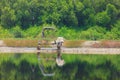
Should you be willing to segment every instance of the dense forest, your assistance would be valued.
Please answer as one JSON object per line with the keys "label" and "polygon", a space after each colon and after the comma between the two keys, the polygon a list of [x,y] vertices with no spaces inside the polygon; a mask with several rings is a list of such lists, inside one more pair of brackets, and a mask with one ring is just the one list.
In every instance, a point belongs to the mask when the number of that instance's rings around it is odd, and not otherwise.
{"label": "dense forest", "polygon": [[[118,0],[0,0],[0,33],[1,38],[18,37],[35,37],[38,35],[41,28],[39,30],[39,27],[47,25],[51,26],[55,26],[60,29],[59,30],[57,33],[57,36],[62,36],[68,39],[113,39],[117,40],[120,39],[120,14],[120,1]],[[95,38],[91,38],[92,35]],[[73,36],[72,38],[69,36]],[[93,32],[93,34],[90,33]]]}

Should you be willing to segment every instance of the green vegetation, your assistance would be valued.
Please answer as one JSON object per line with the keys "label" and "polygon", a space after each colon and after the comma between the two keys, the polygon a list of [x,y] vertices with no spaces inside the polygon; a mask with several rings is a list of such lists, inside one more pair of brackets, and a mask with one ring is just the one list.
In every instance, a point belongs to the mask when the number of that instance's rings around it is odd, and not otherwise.
{"label": "green vegetation", "polygon": [[55,72],[55,76],[51,77],[45,77],[42,75],[40,70],[39,70],[37,58],[36,54],[20,54],[16,53],[18,54],[0,54],[0,80],[41,80],[39,79],[46,80],[66,80],[80,80],[78,79],[85,80],[89,79],[92,80],[119,80],[120,78],[120,63],[119,65],[120,59],[120,55],[81,55],[69,55],[65,54],[64,53],[63,58],[65,61],[65,65],[62,67],[56,67],[58,66],[54,65],[53,69],[49,68],[51,67],[54,62],[55,61],[51,61],[53,62],[52,64],[48,59],[55,58],[55,54],[51,55],[47,54],[46,55],[44,54],[40,56],[45,59],[47,59],[47,63],[44,63],[46,71],[48,71]]}
{"label": "green vegetation", "polygon": [[118,0],[63,0],[30,0],[1,0],[0,3],[0,39],[7,38],[29,38],[27,39],[35,38],[39,38],[40,36],[41,31],[43,27],[49,27],[47,26],[53,27],[53,26],[57,28],[58,29],[55,35],[56,36],[62,36],[66,39],[74,39],[79,40],[77,39],[88,40],[95,40],[106,39],[119,40],[120,38],[120,12],[120,1]]}
{"label": "green vegetation", "polygon": [[[91,44],[87,46],[86,44],[85,46],[86,42],[90,42],[89,41],[81,40],[65,40],[65,41],[62,46],[64,47],[71,48],[85,47],[98,48],[120,48],[120,41],[118,40],[103,40],[95,42],[93,40],[94,43]],[[37,38],[35,39],[25,39],[21,38],[23,39],[18,38],[20,39],[14,38],[16,39],[7,39],[3,40],[5,45],[5,46],[10,47],[37,47],[38,45],[38,39]],[[51,39],[47,39],[45,40],[40,40],[41,42],[41,47],[53,47],[51,44],[52,39],[51,41]]]}
{"label": "green vegetation", "polygon": [[17,39],[18,40],[12,39],[6,39],[5,41],[4,39],[4,44],[5,42],[6,46],[11,47],[36,47],[38,44],[37,45],[38,41],[39,40],[31,40]]}

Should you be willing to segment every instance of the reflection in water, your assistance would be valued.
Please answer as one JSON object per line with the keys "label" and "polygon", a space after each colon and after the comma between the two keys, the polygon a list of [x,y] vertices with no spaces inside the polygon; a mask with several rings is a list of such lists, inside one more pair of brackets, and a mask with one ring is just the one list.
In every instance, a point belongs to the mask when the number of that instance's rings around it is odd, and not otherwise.
{"label": "reflection in water", "polygon": [[54,73],[45,73],[45,69],[43,64],[42,64],[40,56],[38,56],[38,63],[39,69],[40,69],[42,74],[44,75],[42,76],[54,76],[56,74]]}
{"label": "reflection in water", "polygon": [[[38,53],[37,51],[37,54],[38,61],[39,69],[40,69],[42,74],[44,75],[42,76],[54,76],[56,74],[54,73],[45,73],[45,69],[43,63],[45,63],[44,61],[42,64],[43,59],[41,59],[41,51],[40,53],[41,47],[41,42],[39,40],[37,48]],[[61,42],[61,37],[59,37],[56,41],[55,40],[53,44],[56,44],[57,45],[57,49],[55,50],[57,50],[57,54],[56,61],[57,65],[61,67],[64,65],[64,60],[61,59],[61,47],[63,42],[64,42],[62,37],[62,41]],[[44,34],[44,31],[43,32]],[[59,38],[60,38],[60,39],[59,40]],[[49,61],[49,60],[48,59],[48,61]],[[49,63],[48,62],[48,64],[49,64]]]}
{"label": "reflection in water", "polygon": [[[107,56],[107,55],[102,56],[100,55],[65,55],[63,56],[66,62],[66,64],[62,67],[58,67],[56,64],[54,67],[55,76],[51,77],[46,77],[42,75],[42,73],[39,68],[37,59],[35,54],[25,54],[17,55],[17,56],[13,54],[10,55],[6,54],[4,55],[0,55],[0,80],[120,80],[120,68],[119,64],[120,56],[118,55],[112,55],[108,57]],[[46,69],[44,70],[48,71],[52,71],[51,66],[51,62],[49,65],[45,64],[42,65],[44,65]],[[41,55],[41,57],[48,57],[51,55]],[[54,57],[54,56],[55,55],[51,56]],[[88,60],[89,59],[91,60]],[[113,63],[114,62],[116,63]]]}

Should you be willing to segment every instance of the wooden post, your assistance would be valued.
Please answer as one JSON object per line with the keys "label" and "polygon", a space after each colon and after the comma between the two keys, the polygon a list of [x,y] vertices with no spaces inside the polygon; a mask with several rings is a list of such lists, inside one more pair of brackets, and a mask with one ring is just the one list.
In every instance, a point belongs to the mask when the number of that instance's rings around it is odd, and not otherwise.
{"label": "wooden post", "polygon": [[37,54],[39,57],[41,47],[40,46],[40,41],[38,43],[37,50],[38,50]]}

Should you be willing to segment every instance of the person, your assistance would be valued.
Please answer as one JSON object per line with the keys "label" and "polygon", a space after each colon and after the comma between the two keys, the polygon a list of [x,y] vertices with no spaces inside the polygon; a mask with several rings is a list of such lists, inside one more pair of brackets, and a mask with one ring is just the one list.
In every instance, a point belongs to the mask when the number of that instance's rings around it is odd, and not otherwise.
{"label": "person", "polygon": [[58,66],[63,66],[64,64],[64,60],[61,59],[61,50],[62,42],[58,42],[57,45],[57,55],[56,62]]}

